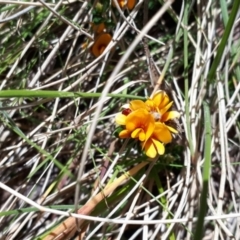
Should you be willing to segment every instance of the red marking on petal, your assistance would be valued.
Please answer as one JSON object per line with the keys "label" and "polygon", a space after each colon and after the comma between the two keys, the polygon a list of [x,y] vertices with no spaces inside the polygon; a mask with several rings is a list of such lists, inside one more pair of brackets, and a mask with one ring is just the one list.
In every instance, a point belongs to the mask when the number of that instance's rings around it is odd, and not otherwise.
{"label": "red marking on petal", "polygon": [[131,109],[127,108],[128,109],[124,109],[122,112],[123,115],[127,116],[131,113]]}

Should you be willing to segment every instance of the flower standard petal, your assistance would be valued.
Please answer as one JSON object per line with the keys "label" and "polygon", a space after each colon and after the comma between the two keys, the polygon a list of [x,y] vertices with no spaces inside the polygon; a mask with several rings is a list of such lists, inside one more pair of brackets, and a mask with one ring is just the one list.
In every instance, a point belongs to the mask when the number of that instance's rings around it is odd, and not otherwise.
{"label": "flower standard petal", "polygon": [[[132,137],[140,137],[139,141],[145,141],[150,137],[153,132],[154,128],[154,120],[151,114],[145,109],[138,109],[138,110],[131,112],[126,118],[126,129],[131,132],[132,132],[137,129],[141,129],[142,131],[143,132],[139,132],[133,133]],[[139,133],[139,135],[136,134]]]}
{"label": "flower standard petal", "polygon": [[137,110],[132,112],[127,116],[126,121],[126,129],[129,129],[127,130],[132,131],[136,129],[137,128],[143,128],[145,125],[148,119],[150,114],[144,109],[139,109]]}
{"label": "flower standard petal", "polygon": [[163,93],[163,97],[161,102],[158,106],[159,109],[161,109],[165,107],[170,101],[169,97],[168,96],[164,91]]}
{"label": "flower standard petal", "polygon": [[149,100],[146,100],[145,104],[147,105],[150,110],[152,110],[156,108],[154,101],[151,99],[147,99]]}
{"label": "flower standard petal", "polygon": [[158,107],[161,103],[164,96],[164,92],[162,91],[158,91],[160,92],[155,93],[152,99],[152,101],[153,101],[155,106]]}
{"label": "flower standard petal", "polygon": [[130,102],[130,108],[133,112],[134,111],[141,108],[146,109],[147,109],[147,107],[145,103],[143,101],[139,100],[134,100]]}

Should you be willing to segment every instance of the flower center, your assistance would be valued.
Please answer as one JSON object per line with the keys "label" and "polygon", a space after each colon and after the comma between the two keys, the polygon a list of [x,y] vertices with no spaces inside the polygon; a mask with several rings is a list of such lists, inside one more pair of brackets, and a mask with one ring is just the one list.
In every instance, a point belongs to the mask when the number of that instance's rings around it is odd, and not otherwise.
{"label": "flower center", "polygon": [[151,112],[152,116],[154,117],[155,121],[160,121],[162,116],[161,115],[159,112]]}

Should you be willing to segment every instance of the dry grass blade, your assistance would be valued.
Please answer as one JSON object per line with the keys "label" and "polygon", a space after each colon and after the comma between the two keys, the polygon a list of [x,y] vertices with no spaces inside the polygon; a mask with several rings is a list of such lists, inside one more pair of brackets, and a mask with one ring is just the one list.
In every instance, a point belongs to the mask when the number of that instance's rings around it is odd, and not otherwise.
{"label": "dry grass blade", "polygon": [[[82,1],[26,1],[4,0],[0,2],[0,199],[0,239],[12,240],[19,239],[85,239],[154,240],[159,238],[175,240],[206,239],[240,239],[239,219],[240,185],[240,121],[239,12],[240,1],[171,1],[140,0]],[[116,113],[129,114],[127,104],[134,99],[145,101],[160,89],[165,90],[173,103],[172,108],[181,114],[179,121],[172,120],[168,127],[180,130],[170,143],[163,145],[166,151],[147,167],[147,146],[133,139],[135,133],[125,141],[119,138],[119,133],[125,129],[116,125]],[[153,111],[154,120],[162,118],[163,113]],[[144,114],[136,118],[145,126],[140,120]],[[207,118],[204,110],[209,109]],[[199,215],[199,208],[204,210]],[[165,137],[160,134],[156,138]]]}
{"label": "dry grass blade", "polygon": [[[130,179],[131,178],[137,173],[145,166],[149,163],[147,162],[143,162],[128,171],[118,178],[114,180],[114,182],[109,184],[100,192],[95,196],[94,196],[82,207],[78,210],[78,214],[86,215],[90,215],[91,213],[100,201],[107,197],[119,186]],[[69,217],[47,236],[43,239],[45,240],[62,239],[71,238],[75,233],[77,229],[81,229],[81,227],[83,224],[85,220],[77,220],[73,217]]]}

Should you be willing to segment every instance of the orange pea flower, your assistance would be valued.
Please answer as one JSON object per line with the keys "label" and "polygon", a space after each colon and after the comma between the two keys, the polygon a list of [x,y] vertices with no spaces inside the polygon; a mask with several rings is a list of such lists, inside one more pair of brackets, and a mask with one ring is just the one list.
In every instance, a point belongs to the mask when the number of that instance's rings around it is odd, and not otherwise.
{"label": "orange pea flower", "polygon": [[[117,0],[118,4],[119,4],[120,8],[124,8],[125,6],[130,10],[132,10],[134,7],[136,3],[136,0]],[[114,3],[113,1],[113,5],[116,5]]]}
{"label": "orange pea flower", "polygon": [[165,151],[165,144],[172,142],[172,134],[177,132],[177,130],[167,125],[168,121],[173,119],[179,117],[179,113],[176,111],[168,111],[171,107],[173,103],[170,100],[167,94],[163,91],[159,91],[151,98],[144,102],[140,100],[134,100],[127,104],[123,106],[123,110],[116,115],[116,123],[124,127],[124,128],[119,134],[119,138],[133,138],[139,140],[147,156],[151,158],[156,158],[157,154],[162,155]]}
{"label": "orange pea flower", "polygon": [[[148,107],[150,112],[154,115],[155,120],[159,122],[169,122],[167,121],[180,117],[179,112],[175,111],[168,111],[172,106],[173,105],[173,101],[170,102],[170,100],[166,92],[162,91],[158,91],[152,98],[148,99],[145,103]],[[174,133],[177,133],[177,130],[169,126],[167,126],[170,131]]]}
{"label": "orange pea flower", "polygon": [[96,57],[100,56],[103,52],[107,46],[111,41],[112,40],[112,36],[110,34],[106,33],[101,33],[103,34],[98,35],[94,42],[94,43],[91,50],[92,50],[93,55]]}
{"label": "orange pea flower", "polygon": [[154,130],[151,136],[144,145],[143,143],[142,145],[143,149],[144,149],[147,156],[151,158],[155,158],[157,154],[162,155],[164,154],[165,150],[164,144],[170,143],[172,140],[172,135],[169,130],[167,126],[163,123],[159,122],[157,122],[156,121]]}
{"label": "orange pea flower", "polygon": [[122,138],[127,138],[131,137],[132,138],[137,139],[142,142],[146,142],[152,134],[154,129],[154,120],[151,114],[145,109],[139,109],[137,110],[132,112],[127,115],[127,116],[123,114],[122,113],[116,116],[116,122],[120,125],[124,125],[127,127],[119,133],[119,137]]}

